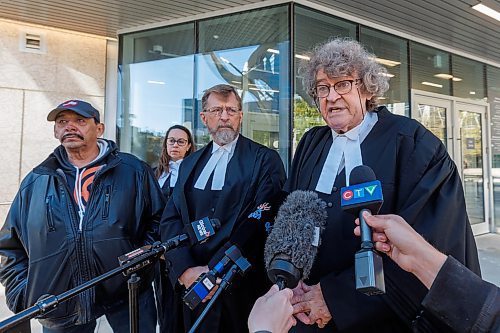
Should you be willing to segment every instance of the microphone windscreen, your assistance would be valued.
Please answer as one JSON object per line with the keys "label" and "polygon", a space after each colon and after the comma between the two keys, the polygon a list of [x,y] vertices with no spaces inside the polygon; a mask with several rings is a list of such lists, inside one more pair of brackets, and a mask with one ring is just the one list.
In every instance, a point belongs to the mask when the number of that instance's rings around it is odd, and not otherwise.
{"label": "microphone windscreen", "polygon": [[368,166],[364,165],[361,165],[354,167],[350,174],[349,180],[350,182],[349,183],[351,186],[354,185],[367,182],[375,181],[376,177],[374,171]]}
{"label": "microphone windscreen", "polygon": [[326,225],[327,216],[326,209],[326,203],[318,197],[317,193],[309,191],[296,190],[289,195],[279,209],[273,228],[266,241],[264,256],[266,268],[269,269],[271,263],[275,257],[285,258],[297,268],[302,271],[302,279],[307,279],[313,264],[320,242],[320,235]]}

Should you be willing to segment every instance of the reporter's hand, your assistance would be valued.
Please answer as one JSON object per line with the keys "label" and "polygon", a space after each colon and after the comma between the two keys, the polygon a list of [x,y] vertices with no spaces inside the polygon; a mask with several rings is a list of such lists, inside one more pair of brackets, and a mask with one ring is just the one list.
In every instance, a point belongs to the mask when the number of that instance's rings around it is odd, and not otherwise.
{"label": "reporter's hand", "polygon": [[208,266],[197,266],[186,269],[183,273],[179,278],[179,281],[186,289],[190,287],[197,278],[202,274],[208,272]]}
{"label": "reporter's hand", "polygon": [[[364,214],[365,221],[373,230],[372,236],[376,249],[387,254],[393,260],[404,270],[415,274],[426,287],[430,287],[440,269],[446,260],[446,256],[437,250],[431,245],[419,234],[401,217],[397,215],[378,215],[374,216],[366,212]],[[358,225],[354,230],[355,235],[360,236],[359,218],[354,222]]]}
{"label": "reporter's hand", "polygon": [[296,324],[296,320],[293,316],[293,306],[291,305],[291,301],[293,294],[291,290],[287,288],[280,291],[277,285],[273,285],[270,290],[256,301],[251,311],[248,321],[248,328],[251,333],[263,330],[272,332],[273,333],[286,333],[290,328]]}

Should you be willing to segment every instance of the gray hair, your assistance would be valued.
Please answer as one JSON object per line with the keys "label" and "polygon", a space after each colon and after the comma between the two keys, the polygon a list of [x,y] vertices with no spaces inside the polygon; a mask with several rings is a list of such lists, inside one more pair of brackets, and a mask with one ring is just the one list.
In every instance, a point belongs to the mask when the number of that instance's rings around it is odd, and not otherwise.
{"label": "gray hair", "polygon": [[202,107],[203,111],[205,111],[207,103],[209,96],[213,93],[222,95],[224,98],[228,98],[232,94],[234,95],[238,103],[238,106],[239,110],[242,110],[242,100],[235,88],[233,86],[225,84],[218,84],[205,90],[203,95],[202,98]]}
{"label": "gray hair", "polygon": [[316,78],[318,71],[322,69],[328,77],[332,78],[346,76],[358,76],[362,81],[360,88],[364,93],[368,93],[375,96],[367,102],[367,110],[371,112],[377,105],[378,97],[383,95],[389,88],[388,77],[386,68],[377,63],[375,59],[375,55],[368,52],[360,43],[349,38],[336,38],[324,43],[316,46],[309,55],[310,61],[303,61],[299,72],[303,79],[303,84],[310,96],[314,98],[314,90],[316,83]]}

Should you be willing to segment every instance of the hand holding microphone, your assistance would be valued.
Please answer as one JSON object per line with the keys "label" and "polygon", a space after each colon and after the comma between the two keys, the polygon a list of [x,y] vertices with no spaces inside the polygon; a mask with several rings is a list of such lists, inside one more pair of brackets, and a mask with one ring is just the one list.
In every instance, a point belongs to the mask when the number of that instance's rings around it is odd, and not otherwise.
{"label": "hand holding microphone", "polygon": [[350,174],[350,186],[341,188],[341,205],[342,209],[359,217],[360,224],[361,244],[361,249],[355,255],[355,277],[356,289],[367,295],[376,295],[385,293],[385,285],[383,271],[383,262],[381,257],[374,249],[371,230],[364,220],[363,212],[377,213],[383,203],[383,199],[381,183],[376,178],[372,169],[367,166],[361,165],[354,168]]}
{"label": "hand holding microphone", "polygon": [[[446,260],[447,256],[437,250],[431,245],[419,234],[401,217],[397,215],[381,215],[373,216],[365,212],[364,217],[366,221],[373,229],[373,238],[376,249],[388,255],[399,266],[406,271],[415,274],[424,285],[429,288]],[[354,229],[355,235],[360,236],[360,228],[359,226]],[[356,219],[356,224],[359,225],[359,219]]]}
{"label": "hand holding microphone", "polygon": [[291,290],[287,288],[280,290],[278,286],[275,283],[266,294],[257,299],[252,309],[248,319],[248,327],[250,333],[265,331],[276,333],[284,333],[288,332],[290,328],[296,324],[296,320],[293,316],[293,307],[291,304],[291,299],[293,294]]}
{"label": "hand holding microphone", "polygon": [[[192,311],[200,303],[211,299],[211,298],[217,290],[218,286],[221,282],[221,278],[226,272],[230,265],[236,263],[243,257],[239,249],[236,245],[232,245],[229,249],[225,251],[224,257],[215,265],[213,269],[209,271],[208,266],[191,267],[196,270],[192,276],[194,279],[189,286],[185,287],[190,289],[188,289],[183,297],[184,302]],[[190,273],[187,269],[186,272]]]}

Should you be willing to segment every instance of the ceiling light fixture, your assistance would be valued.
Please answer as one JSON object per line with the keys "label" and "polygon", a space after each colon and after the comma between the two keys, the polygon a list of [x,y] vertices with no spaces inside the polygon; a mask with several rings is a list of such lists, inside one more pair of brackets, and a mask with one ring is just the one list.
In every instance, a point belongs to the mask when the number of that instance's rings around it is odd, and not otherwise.
{"label": "ceiling light fixture", "polygon": [[392,67],[394,67],[401,64],[401,62],[396,61],[377,57],[375,60],[376,62],[385,66]]}
{"label": "ceiling light fixture", "polygon": [[310,60],[310,57],[305,55],[295,54],[295,57],[299,59],[308,60]]}
{"label": "ceiling light fixture", "polygon": [[439,78],[444,79],[452,79],[453,77],[453,75],[441,73],[437,74],[436,74],[433,76]]}
{"label": "ceiling light fixture", "polygon": [[440,84],[432,83],[433,82],[429,82],[423,81],[425,82],[421,82],[421,84],[434,87],[440,88],[444,87]]}
{"label": "ceiling light fixture", "polygon": [[162,81],[148,80],[147,83],[152,84],[166,85],[164,84],[166,83]]}
{"label": "ceiling light fixture", "polygon": [[489,7],[481,3],[478,4],[473,6],[472,7],[472,8],[490,17],[496,19],[494,20],[500,21],[500,12]]}
{"label": "ceiling light fixture", "polygon": [[278,54],[280,53],[280,51],[275,49],[270,48],[266,50],[271,53]]}
{"label": "ceiling light fixture", "polygon": [[436,74],[433,76],[438,78],[445,79],[450,79],[457,82],[458,81],[462,81],[462,79],[457,77],[454,77],[453,75],[442,73],[438,73],[440,74]]}

